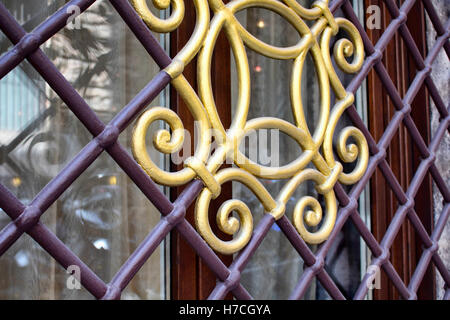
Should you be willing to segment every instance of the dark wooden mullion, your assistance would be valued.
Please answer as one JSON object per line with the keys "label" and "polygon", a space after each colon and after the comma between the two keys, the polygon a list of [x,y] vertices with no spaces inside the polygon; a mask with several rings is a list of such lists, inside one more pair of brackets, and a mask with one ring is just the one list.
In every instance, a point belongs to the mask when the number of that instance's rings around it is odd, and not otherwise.
{"label": "dark wooden mullion", "polygon": [[[176,300],[183,299],[197,299],[198,284],[197,277],[197,259],[194,251],[175,229],[171,234],[171,297]],[[193,21],[195,21],[195,10],[191,2],[185,2],[186,7],[184,20],[177,30],[171,34],[170,45],[171,57],[174,57],[188,41],[194,29]],[[186,105],[173,87],[171,87],[170,96],[171,109],[177,113],[183,122],[185,129],[189,131],[193,138],[194,128],[194,120]],[[196,88],[196,61],[194,60],[185,68],[183,74],[190,83],[192,87]],[[179,187],[175,188],[171,188],[170,195],[172,201],[178,198],[184,187]],[[186,217],[189,222],[193,225],[193,210],[191,205],[187,212]],[[179,171],[183,167],[171,164],[171,171]]]}
{"label": "dark wooden mullion", "polygon": [[[216,284],[216,278],[212,272],[195,253],[194,251],[177,232],[173,231],[171,237],[171,293],[172,299],[206,299]],[[217,41],[213,58],[211,71],[213,90],[219,115],[225,128],[229,127],[231,120],[231,95],[230,72],[230,48],[225,36],[221,34]],[[196,20],[195,9],[192,1],[185,1],[185,17],[179,28],[171,34],[171,57],[175,56],[182,48],[190,38],[194,29]],[[175,90],[171,87],[171,107],[180,117],[186,129],[194,136],[194,120],[187,107]],[[210,213],[213,231],[220,236],[226,238],[218,230],[215,224],[215,216],[221,204],[232,196],[231,183],[223,185],[221,195],[210,204]],[[197,89],[197,65],[195,59],[185,69],[183,73],[193,88]],[[194,226],[194,204],[187,210],[186,219]],[[171,188],[171,198],[173,202],[182,191],[183,187]],[[232,264],[232,256],[219,256],[226,265]],[[171,170],[176,171],[181,170],[182,166],[172,165]],[[194,145],[192,140],[192,150]]]}
{"label": "dark wooden mullion", "polygon": [[[386,94],[385,90],[373,69],[369,74],[367,79],[368,87],[368,104],[369,126],[370,131],[374,138],[378,141],[384,132],[385,124],[385,119],[389,117],[385,114]],[[377,168],[371,181],[371,196],[372,232],[377,240],[381,239],[388,225],[385,216],[390,205],[389,196],[386,192],[386,182],[380,170]],[[384,5],[381,0],[365,0],[365,8],[371,5],[379,5],[382,9],[383,27],[385,23]],[[370,30],[368,28],[366,31],[372,42],[376,43],[381,36],[381,30],[374,29]],[[387,290],[378,290],[374,292],[374,298],[379,299],[388,299],[388,294]],[[388,288],[388,280],[385,274],[382,272],[380,284],[381,288]],[[378,92],[382,94],[374,94]]]}
{"label": "dark wooden mullion", "polygon": [[[430,114],[430,107],[428,90],[423,86],[418,93],[411,106],[412,108],[411,115],[419,131],[427,144],[429,144],[431,139]],[[432,184],[430,174],[424,180],[418,192],[415,204],[415,209],[428,233],[431,234],[434,225],[433,214],[433,207]],[[408,16],[407,26],[419,49],[424,58],[427,52],[426,43],[426,27],[424,9],[422,2],[418,1],[411,12]],[[429,268],[425,274],[420,288],[418,294],[418,299],[434,299],[436,291],[435,288],[435,276],[433,268]],[[421,159],[418,150],[412,148],[412,155],[411,172],[413,173],[417,170]],[[417,235],[415,238],[415,252],[416,262],[421,257],[423,244]],[[416,73],[416,67],[411,56],[409,56],[409,79],[413,79]],[[416,235],[414,231],[411,226],[412,234]],[[412,174],[408,181],[409,183],[412,178]],[[416,264],[411,267],[415,270]],[[411,138],[410,145],[413,145]]]}

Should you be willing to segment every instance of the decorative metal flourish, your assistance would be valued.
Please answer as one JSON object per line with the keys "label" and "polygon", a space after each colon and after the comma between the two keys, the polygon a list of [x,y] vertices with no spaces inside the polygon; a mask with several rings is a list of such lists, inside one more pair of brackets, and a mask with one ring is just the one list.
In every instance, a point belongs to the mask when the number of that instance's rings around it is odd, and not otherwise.
{"label": "decorative metal flourish", "polygon": [[[183,185],[194,179],[201,179],[205,186],[197,200],[195,210],[196,228],[208,244],[219,253],[232,254],[243,248],[249,242],[253,228],[252,212],[245,203],[236,199],[225,201],[217,214],[217,224],[222,231],[235,237],[229,241],[220,240],[212,231],[208,218],[209,202],[221,193],[221,185],[228,181],[237,181],[248,187],[259,199],[267,213],[278,219],[284,215],[287,202],[299,185],[309,180],[314,182],[317,192],[323,195],[326,203],[326,213],[324,219],[320,203],[315,197],[305,196],[299,199],[294,209],[293,223],[299,233],[306,242],[316,244],[325,241],[332,231],[336,219],[337,205],[333,187],[338,181],[344,184],[353,184],[361,178],[367,168],[369,155],[367,142],[360,130],[352,126],[344,128],[340,133],[335,147],[339,158],[346,163],[358,162],[352,172],[344,173],[342,164],[335,159],[333,148],[333,137],[338,122],[345,109],[354,102],[354,95],[346,91],[334,69],[330,53],[330,38],[342,30],[350,37],[338,40],[334,46],[333,54],[336,65],[346,73],[355,73],[361,68],[364,58],[364,53],[362,40],[355,26],[345,18],[334,18],[328,7],[328,0],[317,1],[308,9],[303,7],[294,0],[234,0],[225,5],[221,0],[193,0],[197,14],[196,26],[190,40],[165,70],[171,77],[173,86],[188,106],[202,133],[193,156],[185,160],[183,170],[176,172],[167,172],[157,166],[146,151],[146,133],[150,124],[158,120],[167,122],[172,132],[160,130],[154,135],[153,144],[157,150],[166,154],[177,152],[182,146],[184,138],[183,124],[177,114],[167,108],[153,107],[144,112],[136,123],[132,141],[132,148],[135,159],[156,183],[168,186]],[[250,99],[250,72],[245,46],[265,56],[275,59],[293,59],[293,68],[290,89],[291,106],[296,125],[278,118],[262,117],[247,121]],[[239,85],[236,111],[230,128],[224,129],[217,112],[211,82],[211,59],[218,35],[223,28],[226,34],[236,62]],[[240,142],[249,130],[278,129],[296,140],[303,152],[297,159],[286,165],[278,167],[263,166],[247,158],[239,150]],[[235,13],[251,7],[260,7],[276,12],[291,24],[300,35],[299,43],[289,47],[276,47],[259,40],[248,32],[238,21]],[[313,59],[317,73],[321,97],[320,115],[315,131],[311,134],[305,119],[301,93],[301,77],[305,59],[308,52]],[[152,14],[144,0],[130,0],[136,10],[151,30],[158,32],[171,32],[179,26],[184,16],[184,0],[152,0],[156,8],[165,9],[172,5],[171,16],[167,19],[161,19]],[[198,96],[183,75],[183,69],[198,53]],[[289,179],[275,200],[258,179]],[[218,170],[230,156],[237,167]],[[218,147],[210,154],[212,129]],[[335,93],[336,103],[331,109],[331,87]],[[310,29],[303,19],[316,21]],[[231,216],[232,211],[238,213],[239,219]],[[306,168],[311,161],[316,169]],[[214,15],[210,20],[210,9]],[[309,231],[315,226],[316,231]]]}

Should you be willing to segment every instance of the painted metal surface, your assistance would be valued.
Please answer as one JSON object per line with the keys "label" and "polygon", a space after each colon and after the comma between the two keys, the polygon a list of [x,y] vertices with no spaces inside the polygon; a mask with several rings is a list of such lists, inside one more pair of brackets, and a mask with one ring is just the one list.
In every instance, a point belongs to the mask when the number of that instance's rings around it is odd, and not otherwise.
{"label": "painted metal surface", "polygon": [[[405,1],[399,9],[393,0],[385,0],[393,18],[381,39],[373,46],[358,20],[349,0],[320,1],[311,9],[302,8],[294,1],[232,1],[226,9],[221,1],[212,0],[208,3],[216,14],[209,27],[209,8],[206,1],[196,0],[198,21],[192,41],[171,61],[147,27],[160,28],[165,32],[177,28],[184,1],[175,0],[172,16],[165,22],[153,19],[143,7],[144,22],[127,0],[110,0],[111,3],[161,69],[157,76],[107,124],[103,123],[38,47],[65,26],[70,15],[67,6],[78,5],[83,13],[95,0],[72,0],[30,33],[26,33],[0,2],[0,28],[15,46],[0,58],[0,79],[26,58],[85,126],[94,137],[70,163],[26,206],[0,184],[0,207],[14,220],[0,232],[0,255],[4,253],[25,231],[65,268],[72,264],[80,266],[83,286],[98,299],[119,299],[123,290],[168,233],[174,228],[182,235],[217,276],[218,283],[210,295],[210,299],[222,299],[230,290],[237,299],[252,299],[240,282],[240,274],[273,224],[277,224],[305,262],[306,267],[290,297],[297,300],[304,295],[313,278],[317,277],[333,299],[345,299],[325,269],[325,257],[333,241],[347,220],[351,219],[375,258],[370,265],[383,268],[404,299],[414,299],[426,269],[432,261],[446,283],[446,298],[450,298],[450,273],[437,253],[439,240],[450,213],[450,191],[434,165],[435,153],[450,123],[448,108],[439,96],[430,76],[432,64],[442,47],[450,57],[450,24],[442,25],[429,1],[422,0],[438,35],[436,42],[426,58],[422,58],[405,25],[408,12],[416,1]],[[186,209],[200,194],[200,205],[207,207],[208,199],[220,191],[220,183],[228,179],[252,179],[251,177],[241,178],[242,172],[230,171],[221,174],[215,166],[222,160],[207,162],[202,149],[189,162],[176,178],[163,172],[151,176],[158,182],[170,185],[189,184],[175,202],[171,203],[145,171],[119,143],[118,136],[171,81],[181,96],[187,100],[193,114],[205,126],[221,127],[220,121],[214,121],[213,97],[208,86],[208,62],[214,41],[209,41],[200,49],[205,36],[214,38],[223,23],[229,27],[228,32],[235,52],[242,50],[241,38],[253,49],[277,57],[298,57],[299,68],[302,62],[301,51],[317,45],[317,59],[329,56],[328,40],[339,25],[350,33],[356,53],[356,65],[348,64],[343,57],[351,54],[349,42],[338,44],[337,57],[344,71],[358,72],[346,89],[328,66],[325,72],[339,101],[319,131],[327,132],[327,124],[331,122],[330,130],[334,132],[333,113],[337,120],[344,110],[355,126],[348,134],[358,138],[363,170],[346,180],[340,171],[332,172],[338,164],[324,149],[324,159],[319,160],[317,150],[332,134],[315,134],[309,146],[317,157],[313,161],[322,173],[300,174],[324,184],[326,174],[340,181],[333,180],[326,191],[333,194],[339,203],[339,209],[328,238],[314,254],[304,240],[315,242],[299,230],[299,223],[289,221],[279,208],[276,200],[268,199],[265,210],[274,213],[265,215],[247,238],[229,252],[240,251],[229,268],[224,265],[202,236],[214,247],[214,238],[208,239],[203,220],[196,224],[201,235],[184,219]],[[50,231],[39,219],[45,212],[71,184],[104,150],[111,156],[162,214],[162,219],[120,269],[110,283],[105,283]],[[261,3],[298,24],[298,18],[318,20],[312,29],[298,27],[306,42],[285,51],[265,46],[240,29],[228,10],[253,3]],[[357,199],[378,166],[401,204],[382,241],[378,243],[359,215]],[[397,109],[381,140],[375,141],[359,116],[351,98],[371,69],[375,70]],[[385,159],[387,146],[401,122],[405,124],[423,159],[408,189],[404,193]],[[423,242],[425,249],[409,284],[403,282],[389,260],[389,250],[395,237],[406,218],[410,220]],[[417,66],[418,72],[405,96],[401,98],[381,61],[383,51],[396,32],[400,33]],[[445,201],[444,208],[431,235],[427,234],[414,209],[414,198],[427,172],[430,172]],[[411,103],[423,83],[427,87],[441,115],[440,125],[429,146],[422,138],[409,114]],[[205,59],[199,75],[203,80],[199,90],[200,100],[181,75],[183,68],[201,49],[199,59]],[[154,117],[150,109],[139,120],[133,143],[137,144],[134,154],[145,169],[146,164],[139,157],[139,134]],[[295,132],[291,135],[311,140],[298,115],[297,126],[285,127]],[[354,298],[363,300],[368,290],[367,282],[373,274],[367,272]],[[173,126],[181,127],[176,115],[166,110],[156,110]],[[340,7],[348,20],[334,19],[332,14]],[[307,35],[322,33],[320,45],[314,44],[315,38]],[[236,120],[237,127],[245,128],[245,115]],[[345,192],[341,183],[355,183],[350,192]],[[154,1],[157,7],[165,8],[169,1]],[[294,108],[294,114],[301,115],[301,105]],[[244,100],[240,111],[244,114],[247,107]],[[165,152],[164,141],[159,141],[161,151]],[[367,58],[362,62],[362,44]],[[269,124],[264,122],[252,124],[263,127]],[[144,2],[134,1],[136,7],[142,6]],[[286,171],[288,176],[294,172],[293,167]],[[329,107],[326,103],[322,111],[326,113]],[[216,249],[229,250],[219,244]],[[326,68],[324,62],[315,68]],[[257,176],[251,167],[246,170]],[[367,155],[363,150],[367,140]],[[233,203],[244,211],[241,204]],[[343,151],[347,151],[344,138]],[[241,80],[241,86],[246,86],[246,82]],[[241,71],[245,78],[245,66]],[[202,178],[193,180],[197,174]]]}

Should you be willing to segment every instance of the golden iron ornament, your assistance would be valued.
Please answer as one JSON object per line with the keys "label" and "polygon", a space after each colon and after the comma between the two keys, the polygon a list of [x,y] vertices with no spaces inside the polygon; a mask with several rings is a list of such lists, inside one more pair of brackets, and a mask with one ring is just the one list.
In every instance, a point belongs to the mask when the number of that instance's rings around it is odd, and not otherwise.
{"label": "golden iron ornament", "polygon": [[[161,120],[167,123],[172,131],[158,130],[153,138],[153,145],[160,153],[171,154],[181,149],[184,139],[184,126],[178,115],[169,109],[161,107],[152,107],[145,111],[136,122],[132,139],[132,151],[136,160],[153,180],[162,185],[169,186],[183,185],[195,179],[201,179],[205,186],[198,197],[195,207],[195,221],[198,232],[213,249],[224,254],[232,254],[242,249],[250,240],[253,230],[253,217],[250,209],[243,201],[236,199],[227,200],[221,206],[217,214],[217,224],[222,231],[234,237],[229,241],[220,240],[212,231],[208,217],[210,201],[220,195],[221,185],[229,181],[236,181],[248,187],[260,201],[266,213],[271,215],[277,220],[285,214],[286,204],[298,187],[306,181],[313,181],[319,194],[324,196],[326,208],[325,216],[318,200],[311,196],[303,196],[298,200],[293,212],[293,224],[306,243],[317,244],[326,240],[334,227],[337,211],[337,202],[333,189],[337,182],[349,185],[359,180],[365,172],[368,164],[369,154],[367,142],[361,131],[353,126],[346,127],[340,133],[335,147],[340,160],[347,163],[357,162],[352,172],[345,174],[341,163],[335,159],[333,148],[333,137],[338,122],[346,108],[354,103],[354,95],[345,90],[334,68],[330,53],[330,41],[341,29],[350,37],[337,40],[333,49],[334,62],[345,73],[357,73],[365,60],[362,40],[356,27],[349,21],[343,18],[334,18],[325,0],[315,2],[311,8],[304,8],[295,0],[233,0],[226,4],[219,0],[193,0],[196,10],[196,26],[190,39],[165,70],[171,77],[171,83],[188,107],[201,133],[194,155],[184,161],[184,168],[177,172],[168,172],[158,167],[151,159],[146,149],[146,133],[151,123]],[[273,117],[263,117],[247,120],[251,94],[249,65],[245,47],[272,59],[294,60],[290,85],[290,101],[295,124]],[[224,128],[217,111],[212,89],[211,76],[211,65],[212,55],[219,33],[224,29],[236,62],[239,91],[235,113],[230,128]],[[250,130],[278,129],[295,140],[303,151],[301,155],[289,164],[277,167],[264,166],[254,162],[243,155],[239,149],[240,142]],[[236,13],[251,7],[268,9],[278,14],[293,26],[300,36],[299,43],[289,47],[276,47],[257,39],[242,26],[236,17]],[[302,71],[308,52],[314,61],[320,89],[320,115],[315,131],[311,135],[306,121],[302,102],[301,87]],[[174,31],[184,19],[184,0],[153,0],[153,5],[160,10],[171,7],[171,15],[166,19],[157,18],[150,10],[145,0],[130,0],[137,12],[152,31],[164,33]],[[198,95],[182,74],[184,68],[197,54]],[[259,179],[287,179],[286,183],[274,200]],[[233,159],[236,166],[232,168],[219,169],[229,156]],[[214,130],[217,146],[211,156],[211,130]],[[331,86],[336,98],[335,105],[331,108]],[[310,29],[303,20],[316,21]],[[239,220],[232,216],[232,212],[238,213]],[[316,227],[317,231],[309,231],[308,227]],[[311,163],[315,165],[314,169],[306,167]],[[351,137],[355,143],[348,142]]]}

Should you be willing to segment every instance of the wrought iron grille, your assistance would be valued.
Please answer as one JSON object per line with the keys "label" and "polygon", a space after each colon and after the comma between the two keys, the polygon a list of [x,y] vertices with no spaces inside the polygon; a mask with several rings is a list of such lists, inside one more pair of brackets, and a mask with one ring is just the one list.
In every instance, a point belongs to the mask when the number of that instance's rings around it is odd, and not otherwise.
{"label": "wrought iron grille", "polygon": [[[185,218],[186,210],[206,186],[212,188],[208,173],[197,173],[201,179],[191,180],[177,200],[171,203],[149,176],[118,141],[118,136],[144,109],[182,70],[182,66],[169,58],[131,4],[125,0],[109,0],[150,55],[162,70],[107,124],[103,123],[89,106],[57,69],[39,47],[66,25],[71,14],[69,6],[78,6],[83,13],[96,0],[72,0],[28,34],[0,2],[0,28],[15,46],[0,58],[0,78],[4,77],[26,58],[94,137],[56,177],[42,189],[29,205],[24,205],[4,186],[0,184],[0,207],[13,220],[0,233],[0,256],[19,238],[26,232],[66,269],[72,265],[78,265],[82,274],[81,283],[97,299],[118,299],[127,285],[166,236],[174,229],[180,233],[209,267],[218,279],[217,285],[210,295],[209,299],[223,299],[230,291],[237,299],[252,299],[240,281],[241,273],[273,224],[276,223],[305,262],[305,269],[291,295],[292,299],[301,299],[316,276],[333,299],[345,299],[344,295],[325,269],[325,258],[334,240],[345,223],[350,219],[374,256],[371,265],[382,268],[404,299],[416,299],[419,286],[429,265],[433,263],[445,282],[445,298],[450,299],[450,274],[438,253],[438,243],[450,213],[450,191],[435,165],[436,153],[450,123],[448,108],[440,96],[430,75],[433,63],[442,47],[450,57],[450,21],[443,26],[429,0],[422,0],[438,36],[427,57],[423,59],[406,25],[407,15],[416,1],[406,0],[399,9],[394,0],[385,0],[386,5],[393,19],[377,43],[373,45],[354,12],[349,0],[318,1],[310,14],[325,18],[332,28],[336,21],[331,14],[341,8],[346,17],[357,29],[362,39],[366,58],[359,71],[344,91],[353,95],[373,68],[397,110],[378,143],[373,138],[351,102],[345,112],[367,141],[369,155],[367,168],[348,194],[338,181],[333,187],[339,206],[334,226],[326,241],[313,253],[294,225],[283,215],[267,214],[260,221],[230,267],[226,266],[203,238]],[[42,215],[104,150],[108,153],[161,213],[161,220],[123,265],[109,283],[104,282],[39,220]],[[358,199],[376,169],[380,169],[400,205],[381,242],[376,240],[358,213]],[[406,192],[404,192],[386,160],[386,151],[393,136],[403,122],[420,153],[421,162]],[[389,250],[405,219],[409,219],[424,245],[424,251],[409,283],[405,284],[389,260]],[[401,97],[382,62],[382,54],[389,42],[397,32],[401,35],[419,70],[405,96]],[[430,236],[414,210],[414,199],[423,180],[429,171],[444,199],[443,210]],[[424,83],[441,116],[439,127],[429,145],[424,141],[410,115],[412,101]],[[367,271],[353,299],[364,299],[368,291],[367,280],[374,275]],[[18,141],[14,140],[3,149],[13,149]],[[190,168],[196,168],[197,163],[189,163]],[[285,1],[287,5],[295,6],[292,1]],[[213,4],[220,5],[221,1],[213,0]],[[164,2],[158,1],[159,6],[164,6]]]}

